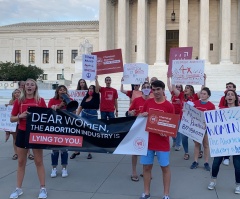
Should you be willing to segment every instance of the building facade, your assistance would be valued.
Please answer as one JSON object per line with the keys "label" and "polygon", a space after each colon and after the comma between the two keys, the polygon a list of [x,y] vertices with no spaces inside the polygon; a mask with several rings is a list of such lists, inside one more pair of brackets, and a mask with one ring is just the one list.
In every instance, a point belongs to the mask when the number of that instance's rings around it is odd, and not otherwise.
{"label": "building facade", "polygon": [[0,61],[4,62],[6,61],[10,61],[14,63],[21,63],[25,65],[36,65],[44,70],[43,80],[54,81],[64,78],[70,81],[75,71],[75,65],[74,58],[80,54],[81,44],[87,41],[93,46],[93,51],[98,51],[98,46],[99,40],[98,36],[99,28],[99,21],[73,21],[71,22],[48,22],[26,23],[22,23],[4,26],[0,27]]}
{"label": "building facade", "polygon": [[132,63],[133,62],[144,62],[153,65],[163,65],[168,64],[169,49],[173,47],[178,47],[193,46],[193,58],[206,59],[206,63],[217,64],[235,64],[240,62],[240,0],[100,0],[99,49],[102,50],[118,48],[122,49],[124,62]]}

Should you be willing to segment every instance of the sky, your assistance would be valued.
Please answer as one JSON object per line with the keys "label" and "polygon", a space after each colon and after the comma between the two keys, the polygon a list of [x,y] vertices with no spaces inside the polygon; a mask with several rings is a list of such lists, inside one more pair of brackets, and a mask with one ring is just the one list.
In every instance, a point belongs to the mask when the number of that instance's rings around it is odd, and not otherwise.
{"label": "sky", "polygon": [[27,22],[43,22],[64,21],[80,21],[99,20],[99,0],[0,0],[0,26],[2,26],[16,23]]}

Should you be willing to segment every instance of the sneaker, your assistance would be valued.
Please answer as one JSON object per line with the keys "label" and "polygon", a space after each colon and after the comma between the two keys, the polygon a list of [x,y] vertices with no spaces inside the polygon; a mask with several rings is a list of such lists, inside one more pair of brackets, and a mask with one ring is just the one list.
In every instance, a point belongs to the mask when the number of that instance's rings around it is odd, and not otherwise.
{"label": "sneaker", "polygon": [[240,185],[237,185],[235,189],[235,194],[240,194]]}
{"label": "sneaker", "polygon": [[206,171],[210,171],[211,169],[208,163],[206,163],[208,162],[204,163],[204,168]]}
{"label": "sneaker", "polygon": [[47,192],[46,188],[42,187],[40,190],[38,198],[40,199],[44,199],[47,198]]}
{"label": "sneaker", "polygon": [[144,192],[141,197],[138,199],[150,199],[150,194],[148,195],[147,196]]}
{"label": "sneaker", "polygon": [[11,196],[10,194],[10,199],[17,199],[19,196],[23,194],[23,193],[22,189],[18,188],[16,188],[14,192],[12,192]]}
{"label": "sneaker", "polygon": [[54,178],[57,176],[57,169],[55,168],[53,168],[51,173],[51,177]]}
{"label": "sneaker", "polygon": [[228,166],[229,166],[230,162],[229,159],[225,159],[223,162],[223,165]]}
{"label": "sneaker", "polygon": [[199,164],[195,161],[194,161],[190,167],[190,169],[196,169],[197,168]]}
{"label": "sneaker", "polygon": [[92,159],[92,155],[89,153],[87,157],[87,159]]}
{"label": "sneaker", "polygon": [[179,146],[175,146],[175,151],[180,151],[181,147]]}
{"label": "sneaker", "polygon": [[211,181],[209,185],[208,184],[208,189],[211,190],[213,190],[214,189],[216,185],[216,181]]}
{"label": "sneaker", "polygon": [[68,176],[68,173],[66,168],[63,168],[62,171],[62,177],[64,178]]}
{"label": "sneaker", "polygon": [[162,197],[164,198],[162,199],[170,199],[170,197],[166,195]]}

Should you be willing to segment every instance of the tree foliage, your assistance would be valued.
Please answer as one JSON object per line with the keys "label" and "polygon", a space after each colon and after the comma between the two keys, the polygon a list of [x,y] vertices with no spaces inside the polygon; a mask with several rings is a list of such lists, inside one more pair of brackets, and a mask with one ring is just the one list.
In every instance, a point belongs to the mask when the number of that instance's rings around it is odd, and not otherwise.
{"label": "tree foliage", "polygon": [[22,64],[18,64],[9,62],[3,63],[4,62],[0,62],[0,81],[15,81],[26,80],[29,78],[33,78],[31,79],[37,80],[41,74],[42,75],[44,72],[44,70],[36,66],[31,66],[33,65],[26,66]]}

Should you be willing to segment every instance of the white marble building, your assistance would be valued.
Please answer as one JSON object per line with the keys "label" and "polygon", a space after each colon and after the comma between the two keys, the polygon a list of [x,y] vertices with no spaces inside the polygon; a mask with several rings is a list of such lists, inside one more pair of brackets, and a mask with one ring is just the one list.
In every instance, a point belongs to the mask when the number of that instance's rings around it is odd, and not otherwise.
{"label": "white marble building", "polygon": [[71,80],[75,70],[75,64],[73,59],[78,55],[81,43],[84,43],[86,40],[93,45],[93,51],[98,51],[98,43],[99,21],[70,21],[68,22],[47,22],[25,23],[14,24],[0,27],[0,61],[8,61],[25,64],[26,65],[32,64],[44,69],[44,73],[43,80],[54,81],[61,78],[63,72],[66,80]]}
{"label": "white marble building", "polygon": [[[209,87],[215,90],[223,90],[226,82],[232,81],[239,86],[240,60],[240,0],[100,0],[100,12],[99,21],[51,22],[23,23],[4,26],[0,27],[0,61],[20,62],[27,65],[34,64],[44,69],[45,73],[43,78],[49,81],[55,81],[60,78],[64,68],[64,77],[68,80],[75,80],[71,88],[75,88],[76,80],[80,78],[81,74],[77,72],[74,64],[73,57],[79,54],[80,45],[87,40],[93,47],[93,51],[108,50],[118,48],[122,49],[124,63],[141,62],[149,63],[149,76],[156,76],[165,81],[168,61],[169,52],[171,47],[176,47],[193,46],[193,58],[206,59],[206,65],[205,69],[208,76]],[[111,74],[114,79],[113,86],[119,89],[120,85],[121,73]],[[99,76],[100,84],[104,85],[103,79],[105,75]],[[175,15],[173,19],[173,12]]]}

